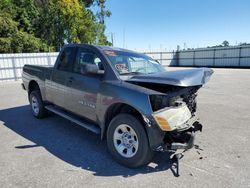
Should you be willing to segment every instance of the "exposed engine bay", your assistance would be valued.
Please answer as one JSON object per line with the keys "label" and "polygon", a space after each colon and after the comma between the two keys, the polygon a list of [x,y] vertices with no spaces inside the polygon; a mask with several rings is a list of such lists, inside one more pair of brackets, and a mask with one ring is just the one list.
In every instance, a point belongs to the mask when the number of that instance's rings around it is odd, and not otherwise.
{"label": "exposed engine bay", "polygon": [[153,90],[163,93],[163,95],[151,95],[150,97],[150,101],[152,106],[152,110],[155,111],[159,110],[165,107],[176,106],[178,106],[185,102],[193,116],[196,111],[196,107],[197,107],[196,101],[197,93],[198,89],[202,86],[195,86],[185,87],[168,85],[155,83],[139,82],[129,82],[146,88]]}

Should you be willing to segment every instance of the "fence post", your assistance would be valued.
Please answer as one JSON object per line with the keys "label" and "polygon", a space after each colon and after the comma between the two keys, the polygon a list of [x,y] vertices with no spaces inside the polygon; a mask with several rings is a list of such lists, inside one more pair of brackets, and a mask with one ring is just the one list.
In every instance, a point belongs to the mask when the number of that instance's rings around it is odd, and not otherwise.
{"label": "fence post", "polygon": [[16,67],[15,63],[16,64],[15,58],[16,57],[12,56],[12,64],[14,77],[15,81],[17,81],[17,76]]}
{"label": "fence post", "polygon": [[162,50],[160,53],[160,61],[162,65]]}
{"label": "fence post", "polygon": [[193,52],[193,66],[195,66],[195,49]]}
{"label": "fence post", "polygon": [[47,54],[47,63],[49,67],[51,64],[51,56]]}
{"label": "fence post", "polygon": [[[178,49],[175,53],[176,53],[175,57],[176,55],[176,66],[179,67],[180,65],[179,58],[180,60],[179,56],[179,52]],[[173,54],[174,56],[174,51],[173,50]]]}
{"label": "fence post", "polygon": [[238,65],[240,68],[241,61],[241,57],[242,47],[240,47],[239,50],[239,58]]}
{"label": "fence post", "polygon": [[215,59],[216,49],[214,47],[213,52],[213,67],[215,67]]}

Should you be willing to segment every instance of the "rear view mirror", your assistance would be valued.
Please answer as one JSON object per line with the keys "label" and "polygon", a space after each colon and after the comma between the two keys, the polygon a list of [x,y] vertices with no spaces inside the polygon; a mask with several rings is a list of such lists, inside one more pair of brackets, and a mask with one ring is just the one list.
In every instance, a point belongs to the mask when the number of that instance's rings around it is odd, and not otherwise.
{"label": "rear view mirror", "polygon": [[98,66],[95,64],[83,64],[81,67],[81,73],[84,74],[104,74],[104,70],[100,70]]}

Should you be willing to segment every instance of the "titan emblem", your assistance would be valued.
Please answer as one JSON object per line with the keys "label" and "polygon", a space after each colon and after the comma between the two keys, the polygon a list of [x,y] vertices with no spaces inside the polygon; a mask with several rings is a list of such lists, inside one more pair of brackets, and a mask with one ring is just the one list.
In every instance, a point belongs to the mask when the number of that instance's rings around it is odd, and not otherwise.
{"label": "titan emblem", "polygon": [[94,104],[88,103],[85,101],[78,101],[78,103],[88,107],[91,108],[95,109],[96,107]]}

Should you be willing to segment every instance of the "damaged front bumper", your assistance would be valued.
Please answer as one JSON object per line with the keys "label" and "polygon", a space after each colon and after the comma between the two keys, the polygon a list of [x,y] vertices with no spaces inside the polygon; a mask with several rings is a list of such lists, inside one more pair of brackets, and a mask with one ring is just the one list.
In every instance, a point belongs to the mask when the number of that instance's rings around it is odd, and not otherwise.
{"label": "damaged front bumper", "polygon": [[155,112],[152,115],[155,122],[158,126],[164,133],[161,143],[155,150],[158,151],[164,151],[177,150],[181,149],[186,150],[192,148],[194,144],[195,137],[195,133],[198,131],[202,131],[202,125],[198,122],[198,118],[194,115],[192,115],[187,105],[183,104],[182,105],[174,107],[168,107]]}
{"label": "damaged front bumper", "polygon": [[146,125],[147,131],[148,136],[151,149],[155,151],[166,151],[182,149],[184,150],[192,148],[194,144],[195,137],[195,133],[202,130],[202,125],[198,122],[198,118],[190,110],[187,105],[183,102],[179,102],[177,106],[173,106],[164,108],[154,112],[149,116],[143,116],[144,121]]}
{"label": "damaged front bumper", "polygon": [[202,131],[202,125],[197,121],[195,121],[194,123],[192,119],[189,123],[191,123],[192,122],[191,128],[190,126],[187,130],[181,130],[183,131],[177,130],[170,132],[166,132],[162,144],[158,146],[155,150],[158,151],[163,151],[161,152],[167,151],[186,150],[191,149],[194,145],[195,136],[197,131]]}
{"label": "damaged front bumper", "polygon": [[189,129],[184,131],[178,132],[173,132],[168,135],[166,135],[166,139],[170,139],[167,141],[169,141],[167,145],[165,145],[166,148],[164,149],[171,150],[176,150],[181,149],[185,150],[190,149],[194,146],[195,134],[198,131],[202,131],[202,125],[197,121],[195,121]]}

